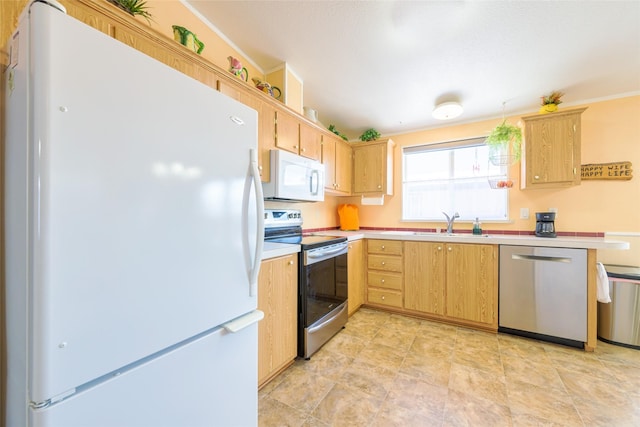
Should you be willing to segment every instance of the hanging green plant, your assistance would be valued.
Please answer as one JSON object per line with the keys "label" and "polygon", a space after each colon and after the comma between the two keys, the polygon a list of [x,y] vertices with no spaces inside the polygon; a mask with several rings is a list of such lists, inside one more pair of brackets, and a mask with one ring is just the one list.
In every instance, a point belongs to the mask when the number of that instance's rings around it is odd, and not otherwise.
{"label": "hanging green plant", "polygon": [[[494,160],[498,157],[511,156],[514,162],[520,160],[521,155],[522,131],[518,126],[511,125],[506,123],[505,119],[501,124],[495,127],[488,136],[484,142],[490,147],[490,157],[495,164],[497,164]],[[499,162],[504,163],[503,158]]]}
{"label": "hanging green plant", "polygon": [[375,130],[375,129],[372,128],[367,130],[358,138],[362,141],[372,141],[376,140],[381,136],[380,133]]}
{"label": "hanging green plant", "polygon": [[148,6],[146,5],[146,1],[142,0],[106,0],[109,2],[117,6],[123,10],[127,12],[133,16],[137,15],[141,16],[150,21],[152,17],[148,10]]}

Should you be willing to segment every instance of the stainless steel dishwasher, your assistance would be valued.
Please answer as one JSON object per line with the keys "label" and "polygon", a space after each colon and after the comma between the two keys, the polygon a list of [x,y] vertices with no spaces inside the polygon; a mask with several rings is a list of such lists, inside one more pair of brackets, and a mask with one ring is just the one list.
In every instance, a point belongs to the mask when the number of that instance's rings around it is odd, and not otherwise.
{"label": "stainless steel dishwasher", "polygon": [[587,251],[583,249],[500,245],[499,296],[499,331],[545,340],[578,347],[582,347],[587,338]]}

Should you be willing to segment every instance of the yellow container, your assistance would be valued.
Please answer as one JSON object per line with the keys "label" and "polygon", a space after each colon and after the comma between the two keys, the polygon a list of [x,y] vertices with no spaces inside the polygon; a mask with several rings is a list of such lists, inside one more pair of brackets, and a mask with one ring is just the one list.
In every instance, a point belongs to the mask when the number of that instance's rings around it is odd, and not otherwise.
{"label": "yellow container", "polygon": [[352,231],[359,230],[358,206],[351,204],[343,204],[338,206],[338,211],[340,222],[340,229],[344,231]]}

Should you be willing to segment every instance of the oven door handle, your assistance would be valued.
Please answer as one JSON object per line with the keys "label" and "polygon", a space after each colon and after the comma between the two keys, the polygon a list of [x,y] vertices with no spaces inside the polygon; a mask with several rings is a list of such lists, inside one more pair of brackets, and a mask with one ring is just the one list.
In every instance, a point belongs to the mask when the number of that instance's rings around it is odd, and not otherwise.
{"label": "oven door handle", "polygon": [[331,317],[320,324],[308,329],[307,331],[310,335],[311,334],[321,329],[326,325],[336,319],[340,314],[346,310],[347,306],[347,305],[343,303],[343,307],[332,316]]}
{"label": "oven door handle", "polygon": [[317,251],[308,253],[308,257],[311,258],[318,258],[338,253],[344,250],[347,245],[345,245],[337,248],[324,251]]}

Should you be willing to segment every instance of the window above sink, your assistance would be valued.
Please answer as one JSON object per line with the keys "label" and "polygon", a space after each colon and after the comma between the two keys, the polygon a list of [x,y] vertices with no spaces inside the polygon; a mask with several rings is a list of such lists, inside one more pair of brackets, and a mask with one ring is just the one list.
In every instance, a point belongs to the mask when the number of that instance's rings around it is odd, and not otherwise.
{"label": "window above sink", "polygon": [[402,184],[403,200],[402,219],[406,221],[430,221],[439,222],[443,221],[442,212],[451,212],[456,211],[460,213],[460,221],[473,221],[477,217],[482,221],[508,221],[508,191],[492,189],[489,183],[490,178],[498,176],[506,177],[508,173],[508,165],[495,165],[489,161],[489,148],[484,142],[485,138],[472,138],[441,143],[407,147],[403,148]]}

